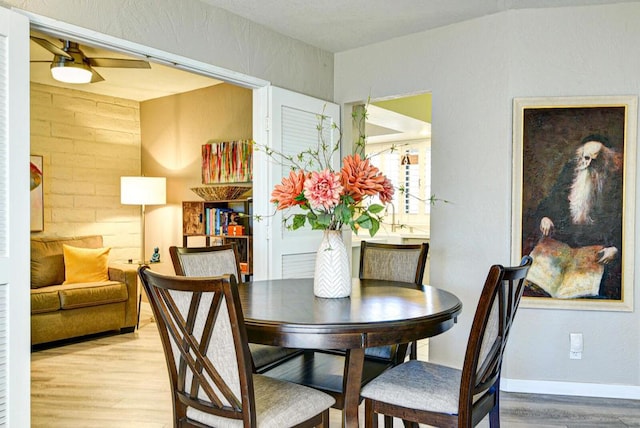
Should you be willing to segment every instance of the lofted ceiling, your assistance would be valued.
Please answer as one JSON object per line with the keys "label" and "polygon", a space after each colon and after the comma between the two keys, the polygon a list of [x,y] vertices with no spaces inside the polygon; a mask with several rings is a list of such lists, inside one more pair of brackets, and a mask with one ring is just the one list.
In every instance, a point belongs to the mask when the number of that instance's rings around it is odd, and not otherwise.
{"label": "lofted ceiling", "polygon": [[[263,0],[257,1],[235,0],[199,0],[255,22],[277,32],[331,52],[340,52],[389,39],[512,9],[572,6],[619,3],[626,2],[621,0],[397,0],[393,1],[385,0]],[[105,80],[100,82],[80,85],[64,84],[51,79],[48,62],[33,62],[31,66],[31,81],[51,85],[140,101],[181,93],[221,83],[220,81],[151,62],[151,69],[95,68]],[[133,58],[122,54],[84,45],[80,47],[88,57]],[[51,53],[33,41],[30,45],[31,61],[46,61],[54,58]],[[35,36],[47,39],[58,46],[62,45],[57,38],[31,32]]]}
{"label": "lofted ceiling", "polygon": [[334,53],[341,52],[390,39],[505,11],[517,9],[544,8],[623,3],[631,0],[393,0],[253,0],[199,0],[262,25],[274,31]]}

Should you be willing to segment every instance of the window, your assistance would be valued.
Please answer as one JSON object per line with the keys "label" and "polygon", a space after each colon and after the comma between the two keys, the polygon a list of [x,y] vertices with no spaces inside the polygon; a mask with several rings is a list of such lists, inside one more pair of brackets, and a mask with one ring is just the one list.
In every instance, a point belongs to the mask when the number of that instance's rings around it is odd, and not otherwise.
{"label": "window", "polygon": [[[387,218],[386,223],[403,224],[409,226],[423,226],[429,224],[428,216],[430,212],[431,178],[430,170],[431,160],[431,148],[430,139],[422,139],[420,140],[402,141],[390,143],[367,143],[365,151],[370,158],[372,164],[379,168],[392,182],[396,190],[393,201],[393,209],[396,219]],[[404,188],[405,192],[401,193],[399,188]]]}

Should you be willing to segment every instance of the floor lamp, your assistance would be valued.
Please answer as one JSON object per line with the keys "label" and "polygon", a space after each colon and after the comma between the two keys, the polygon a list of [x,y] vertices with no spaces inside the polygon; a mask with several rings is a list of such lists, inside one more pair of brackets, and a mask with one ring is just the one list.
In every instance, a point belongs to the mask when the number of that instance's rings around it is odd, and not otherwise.
{"label": "floor lamp", "polygon": [[142,230],[141,237],[142,241],[141,260],[144,264],[146,260],[145,253],[145,205],[162,205],[166,204],[166,177],[124,176],[121,179],[121,204],[126,205],[140,205],[142,213]]}

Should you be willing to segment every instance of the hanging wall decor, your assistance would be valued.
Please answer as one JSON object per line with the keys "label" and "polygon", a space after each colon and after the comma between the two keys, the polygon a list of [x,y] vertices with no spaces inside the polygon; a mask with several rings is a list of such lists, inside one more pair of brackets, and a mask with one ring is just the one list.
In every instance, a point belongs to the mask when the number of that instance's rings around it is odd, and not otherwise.
{"label": "hanging wall decor", "polygon": [[44,230],[43,193],[43,156],[30,156],[30,208],[31,212],[30,227],[31,232],[39,232]]}
{"label": "hanging wall decor", "polygon": [[515,98],[514,103],[514,119],[513,256],[515,261],[525,254],[531,255],[534,261],[527,278],[523,301],[524,307],[626,311],[633,311],[634,257],[635,181],[637,96],[612,96],[608,97],[577,97]]}
{"label": "hanging wall decor", "polygon": [[250,140],[240,140],[236,141],[214,142],[210,141],[202,146],[202,183],[207,184],[230,183],[247,183],[252,182],[252,154],[253,142]]}

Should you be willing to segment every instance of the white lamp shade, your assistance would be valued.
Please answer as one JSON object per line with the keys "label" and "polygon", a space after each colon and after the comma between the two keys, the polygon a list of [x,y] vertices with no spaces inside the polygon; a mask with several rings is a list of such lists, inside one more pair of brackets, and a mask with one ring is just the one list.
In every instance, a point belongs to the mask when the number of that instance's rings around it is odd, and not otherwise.
{"label": "white lamp shade", "polygon": [[121,177],[121,204],[128,205],[162,205],[166,204],[166,177],[136,177]]}
{"label": "white lamp shade", "polygon": [[51,67],[51,73],[54,79],[62,82],[69,83],[82,84],[91,82],[92,77],[92,73],[89,69],[80,67],[75,67],[67,65],[68,66],[59,66]]}

